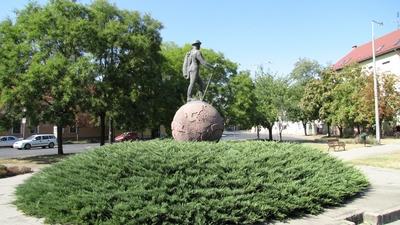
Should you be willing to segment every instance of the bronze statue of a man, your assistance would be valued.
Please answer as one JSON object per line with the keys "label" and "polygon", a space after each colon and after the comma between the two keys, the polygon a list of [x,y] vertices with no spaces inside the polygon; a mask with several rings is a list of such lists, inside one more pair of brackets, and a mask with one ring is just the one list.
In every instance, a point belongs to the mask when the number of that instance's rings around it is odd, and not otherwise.
{"label": "bronze statue of a man", "polygon": [[199,86],[201,92],[204,97],[204,84],[199,74],[200,64],[210,68],[213,68],[213,66],[205,61],[200,50],[201,41],[197,40],[196,41],[192,43],[192,50],[186,54],[184,61],[183,68],[183,74],[186,79],[190,79],[190,83],[188,87],[187,94],[187,102],[189,102],[192,98],[192,90],[195,83],[197,82]]}

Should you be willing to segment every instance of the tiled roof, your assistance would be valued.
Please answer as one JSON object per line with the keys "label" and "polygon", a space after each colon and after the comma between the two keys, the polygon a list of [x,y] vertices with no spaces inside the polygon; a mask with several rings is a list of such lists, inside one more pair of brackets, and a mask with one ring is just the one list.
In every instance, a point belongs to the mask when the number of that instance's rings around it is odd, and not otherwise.
{"label": "tiled roof", "polygon": [[[354,47],[349,53],[334,64],[333,69],[337,70],[342,68],[342,67],[351,63],[357,62],[362,62],[372,58],[372,41],[357,47]],[[381,37],[375,39],[375,52],[376,56],[380,56],[393,51],[400,48],[400,30],[397,30]]]}

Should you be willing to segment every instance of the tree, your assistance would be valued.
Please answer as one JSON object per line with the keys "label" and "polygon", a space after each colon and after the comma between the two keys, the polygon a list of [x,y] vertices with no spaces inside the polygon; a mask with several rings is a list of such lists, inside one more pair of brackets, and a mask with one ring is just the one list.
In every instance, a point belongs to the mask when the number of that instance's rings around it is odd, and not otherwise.
{"label": "tree", "polygon": [[400,110],[399,105],[400,107],[400,93],[396,87],[398,87],[399,83],[399,79],[396,75],[392,74],[384,74],[380,77],[382,77],[381,82],[382,82],[380,92],[380,99],[379,103],[380,115],[380,120],[382,121],[387,120],[385,121],[390,121],[394,120],[397,115],[399,115]]}
{"label": "tree", "polygon": [[246,129],[253,127],[251,126],[257,125],[254,121],[254,114],[255,110],[256,102],[254,91],[255,87],[253,81],[250,76],[250,71],[243,71],[236,75],[230,78],[228,85],[230,96],[226,112],[226,120],[228,124],[233,125],[237,125],[241,127],[239,128]]}
{"label": "tree", "polygon": [[316,60],[313,60],[305,58],[300,58],[295,64],[290,76],[291,81],[295,83],[302,85],[300,86],[305,86],[309,81],[320,78],[322,67]]}
{"label": "tree", "polygon": [[[316,84],[316,80],[320,78],[322,67],[317,61],[304,58],[300,58],[295,64],[295,66],[290,75],[290,80],[291,80],[289,88],[290,101],[291,103],[289,104],[290,108],[288,111],[288,118],[293,121],[301,121],[303,125],[304,131],[305,136],[307,136],[307,131],[306,126],[308,122],[313,121],[318,119],[318,112],[319,108],[311,101],[310,101],[314,94],[309,92],[310,91],[309,87],[309,83]],[[307,100],[304,98],[308,98]]]}
{"label": "tree", "polygon": [[[160,101],[157,106],[159,111],[162,112],[158,117],[161,124],[168,125],[167,128],[171,123],[174,115],[178,108],[186,103],[186,96],[188,84],[188,81],[184,79],[182,72],[182,67],[184,56],[192,47],[188,44],[181,47],[173,43],[164,43],[162,46],[162,53],[164,60],[162,64],[162,84],[159,93],[161,97],[159,97]],[[204,100],[214,105],[221,114],[226,117],[226,110],[229,104],[230,93],[228,87],[228,83],[231,77],[236,76],[237,65],[228,59],[225,58],[223,54],[218,53],[211,49],[202,48],[202,52],[206,60],[211,64],[216,65],[214,69],[210,69],[202,67],[201,66],[200,75],[205,85],[209,84]]]}
{"label": "tree", "polygon": [[[93,84],[93,94],[91,111],[100,117],[101,137],[100,144],[103,145],[105,138],[105,121],[107,116],[110,121],[110,128],[112,132],[113,121],[117,122],[120,128],[142,130],[147,126],[156,123],[154,120],[160,113],[155,107],[163,96],[159,96],[159,91],[161,87],[161,62],[162,58],[160,52],[161,38],[159,33],[162,27],[161,23],[155,20],[148,15],[141,16],[139,12],[133,11],[121,10],[104,0],[96,0],[89,6],[90,14],[90,27],[93,31],[92,40],[88,49],[95,63],[97,77]],[[111,142],[114,135],[110,135]]]}
{"label": "tree", "polygon": [[160,90],[160,95],[165,96],[162,100],[158,106],[161,112],[159,116],[160,123],[166,125],[167,132],[171,134],[170,125],[175,114],[179,107],[185,104],[186,100],[187,85],[187,80],[183,77],[182,72],[182,67],[183,59],[186,53],[189,49],[180,47],[176,44],[172,42],[162,43],[161,49],[161,53],[163,57],[163,61],[161,69],[162,81],[162,87]]}
{"label": "tree", "polygon": [[[399,80],[396,75],[384,73],[385,74],[380,74],[379,84],[380,82],[379,91],[379,115],[380,125],[384,121],[393,121],[399,113],[400,97],[400,93],[396,89],[396,85],[398,85]],[[374,94],[373,75],[369,73],[363,74],[365,82],[364,82],[360,92],[358,94],[359,101],[358,108],[359,113],[356,119],[358,122],[364,126],[372,127],[375,123]]]}
{"label": "tree", "polygon": [[[26,109],[26,113],[32,124],[36,124],[40,122],[48,122],[56,124],[57,132],[58,154],[63,154],[62,141],[62,127],[73,124],[76,113],[80,110],[78,106],[85,105],[84,101],[88,93],[88,82],[92,77],[92,68],[89,60],[84,54],[85,40],[88,40],[87,23],[88,13],[84,6],[65,0],[53,0],[43,7],[31,2],[26,8],[18,12],[15,24],[10,21],[4,22],[1,36],[8,41],[1,43],[1,48],[11,50],[2,54],[2,68],[0,74],[0,79],[2,106],[17,116],[14,117],[22,117],[17,112]],[[11,62],[10,66],[4,62]]]}
{"label": "tree", "polygon": [[269,140],[273,140],[272,131],[275,122],[278,122],[279,136],[280,140],[282,140],[282,131],[285,127],[282,121],[286,120],[286,116],[288,107],[288,83],[287,79],[275,76],[269,73],[264,73],[262,67],[255,81],[255,93],[257,105],[256,108],[256,114],[255,118],[259,125],[266,127],[269,131]]}
{"label": "tree", "polygon": [[229,92],[228,85],[230,78],[237,74],[237,69],[238,65],[225,57],[223,53],[217,52],[211,49],[202,48],[202,52],[205,58],[210,64],[215,65],[213,69],[201,67],[200,75],[202,78],[205,85],[209,84],[204,100],[210,103],[225,117],[227,108],[229,103]]}
{"label": "tree", "polygon": [[335,73],[335,81],[334,86],[330,93],[333,100],[329,104],[329,111],[332,112],[329,116],[329,120],[338,127],[339,131],[340,137],[343,137],[343,129],[346,127],[351,127],[355,125],[355,121],[357,113],[357,109],[356,107],[358,99],[354,95],[360,90],[360,84],[358,80],[361,78],[361,69],[353,66],[347,66],[340,71]]}

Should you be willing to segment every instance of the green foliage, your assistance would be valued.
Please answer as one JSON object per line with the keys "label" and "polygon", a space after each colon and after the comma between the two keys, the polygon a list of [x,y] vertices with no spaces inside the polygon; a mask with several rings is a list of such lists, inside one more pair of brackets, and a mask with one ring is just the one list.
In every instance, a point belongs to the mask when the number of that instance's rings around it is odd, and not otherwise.
{"label": "green foliage", "polygon": [[[158,105],[157,105],[161,113],[157,116],[163,119],[162,120],[164,125],[170,124],[177,109],[186,102],[186,98],[187,88],[189,84],[188,80],[184,79],[182,72],[182,66],[184,57],[187,52],[191,50],[191,45],[187,44],[181,47],[173,43],[164,43],[161,48],[161,52],[164,58],[162,65],[162,86],[158,92],[160,101]],[[211,81],[206,93],[205,100],[215,106],[221,114],[225,116],[231,95],[228,89],[228,83],[231,77],[235,76],[237,72],[237,65],[225,57],[222,53],[217,53],[211,49],[203,48],[201,50],[204,57],[208,63],[216,65],[214,69],[205,68],[203,65],[201,68],[200,75],[206,86],[209,80]]]}
{"label": "green foliage", "polygon": [[[161,88],[161,68],[162,58],[160,53],[161,39],[160,32],[162,24],[148,15],[142,15],[137,11],[122,10],[105,0],[98,0],[93,2],[87,7],[91,17],[88,26],[92,33],[87,50],[94,62],[97,76],[93,83],[93,93],[89,109],[94,115],[111,118],[120,129],[137,130],[142,130],[159,123],[158,118],[161,113],[157,111],[157,105],[162,101],[164,96],[160,96],[158,92]],[[101,123],[102,128],[106,125]]]}
{"label": "green foliage", "polygon": [[319,101],[313,98],[319,97],[315,93],[314,83],[315,85],[321,73],[322,67],[317,61],[303,58],[297,61],[294,68],[289,76],[291,81],[289,88],[289,101],[288,118],[293,121],[300,121],[303,123],[305,135],[307,135],[306,130],[306,126],[307,122],[315,120],[319,118],[318,112],[320,107],[318,102]]}
{"label": "green foliage", "polygon": [[282,144],[270,142],[239,142],[201,143],[165,141],[148,141],[146,142],[123,143],[105,146],[101,148],[74,156],[45,169],[17,188],[17,206],[28,214],[45,217],[47,223],[74,224],[251,224],[272,220],[280,220],[309,213],[320,213],[323,207],[339,205],[368,186],[366,178],[357,170],[319,151],[294,144]]}
{"label": "green foliage", "polygon": [[295,64],[293,69],[290,75],[290,79],[295,83],[299,85],[304,87],[308,82],[319,77],[322,69],[322,67],[317,61],[308,59],[306,58],[300,58]]}
{"label": "green foliage", "polygon": [[287,121],[287,113],[290,109],[291,105],[290,100],[290,96],[288,80],[284,77],[279,77],[275,74],[265,73],[261,67],[255,81],[255,95],[257,104],[256,108],[255,117],[258,125],[269,128],[269,139],[272,140],[272,128],[275,122],[278,122],[278,127],[280,135],[280,141],[281,139],[281,133],[284,127],[283,121]]}
{"label": "green foliage", "polygon": [[[74,123],[75,114],[85,102],[85,97],[89,95],[88,88],[89,81],[93,78],[92,68],[88,57],[84,53],[87,38],[89,34],[87,30],[88,24],[88,12],[82,5],[66,0],[54,0],[42,7],[32,2],[17,14],[16,22],[6,21],[1,24],[0,35],[3,40],[0,43],[0,88],[0,107],[4,109],[9,116],[15,120],[22,117],[22,109],[26,108],[26,115],[29,119],[29,123],[34,126],[41,122],[55,123],[60,128]],[[58,152],[62,155],[62,143],[58,142]],[[59,131],[58,136],[63,135]]]}
{"label": "green foliage", "polygon": [[245,129],[250,128],[254,125],[256,125],[254,119],[254,115],[256,104],[256,100],[254,90],[255,86],[249,72],[245,71],[246,72],[241,72],[237,75],[230,78],[228,86],[230,93],[229,103],[227,109],[226,117],[226,121],[228,121],[228,124],[235,125],[239,125],[241,129]]}
{"label": "green foliage", "polygon": [[204,67],[205,66],[201,67],[200,75],[202,78],[205,84],[210,80],[210,84],[206,93],[205,100],[215,106],[218,111],[224,116],[225,116],[229,100],[229,92],[228,85],[230,78],[237,74],[237,69],[238,65],[225,57],[223,53],[217,52],[211,49],[202,48],[202,53],[207,62],[216,66],[212,69]]}

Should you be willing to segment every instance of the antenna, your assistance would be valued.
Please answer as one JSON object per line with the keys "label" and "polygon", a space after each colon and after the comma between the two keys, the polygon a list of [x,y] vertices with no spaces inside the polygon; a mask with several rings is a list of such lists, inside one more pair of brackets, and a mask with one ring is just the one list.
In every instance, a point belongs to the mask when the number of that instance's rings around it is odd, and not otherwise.
{"label": "antenna", "polygon": [[397,28],[399,31],[400,27],[400,13],[398,10],[397,15],[397,21],[396,19],[397,24]]}

